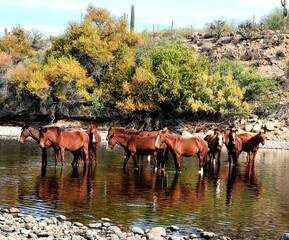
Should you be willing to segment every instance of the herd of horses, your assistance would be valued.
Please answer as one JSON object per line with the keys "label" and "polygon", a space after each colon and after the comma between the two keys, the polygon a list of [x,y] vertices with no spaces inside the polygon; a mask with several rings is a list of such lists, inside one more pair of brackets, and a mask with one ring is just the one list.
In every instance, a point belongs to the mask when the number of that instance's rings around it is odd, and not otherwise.
{"label": "herd of horses", "polygon": [[[207,158],[211,161],[216,161],[220,162],[220,156],[224,145],[226,146],[228,154],[228,160],[230,165],[237,165],[241,152],[247,152],[247,163],[253,165],[259,148],[259,144],[265,144],[265,131],[261,130],[257,134],[253,135],[249,133],[237,133],[237,130],[233,128],[229,130],[215,129],[214,133],[206,135],[204,139],[196,136],[192,137],[184,137],[180,135],[172,134],[168,128],[164,128],[158,131],[144,131],[120,127],[109,127],[106,138],[107,142],[107,150],[111,152],[115,145],[121,146],[124,150],[124,159],[123,168],[124,170],[130,157],[133,159],[135,167],[138,168],[144,156],[153,156],[155,169],[159,168],[164,169],[166,163],[170,152],[174,160],[176,173],[180,171],[181,161],[181,157],[190,157],[196,154],[199,160],[199,171],[202,175]],[[84,164],[95,162],[97,165],[97,150],[101,142],[101,137],[97,130],[98,126],[94,124],[90,124],[86,131],[73,129],[74,130],[65,129],[58,127],[39,127],[24,125],[21,130],[19,141],[23,143],[26,138],[31,137],[38,143],[42,150],[42,167],[46,169],[47,163],[47,148],[52,147],[55,152],[55,163],[56,165],[60,154],[62,167],[64,162],[65,151],[70,151],[74,157],[72,163],[73,166],[78,166],[80,161],[84,161]]]}

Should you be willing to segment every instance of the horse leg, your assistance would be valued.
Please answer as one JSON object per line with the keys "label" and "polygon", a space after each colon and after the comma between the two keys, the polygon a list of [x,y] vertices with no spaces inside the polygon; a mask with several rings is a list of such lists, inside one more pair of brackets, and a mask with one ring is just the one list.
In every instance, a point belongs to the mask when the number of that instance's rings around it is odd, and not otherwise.
{"label": "horse leg", "polygon": [[[138,159],[137,158],[141,156],[139,156],[135,154],[131,154],[132,158],[134,162],[135,168],[138,169],[140,165]],[[142,156],[140,157],[142,158]]]}
{"label": "horse leg", "polygon": [[78,151],[72,151],[73,156],[74,156],[73,160],[71,164],[73,166],[78,166],[78,161],[80,153],[81,155],[81,150],[76,150]]}
{"label": "horse leg", "polygon": [[180,172],[180,166],[181,156],[180,155],[176,155],[176,161],[175,159],[176,168],[177,172]]}
{"label": "horse leg", "polygon": [[220,161],[221,150],[218,150],[218,152],[217,159],[219,163]]}
{"label": "horse leg", "polygon": [[95,165],[97,165],[97,154],[98,150],[97,152],[98,148],[96,147],[95,146],[93,150],[94,158]]}
{"label": "horse leg", "polygon": [[64,161],[65,149],[64,148],[60,148],[61,156],[61,162],[62,168],[64,165]]}
{"label": "horse leg", "polygon": [[55,166],[56,166],[59,158],[60,152],[60,150],[56,148],[54,148],[55,158]]}
{"label": "horse leg", "polygon": [[199,161],[199,170],[200,168],[199,172],[202,177],[203,175],[203,170],[205,163],[205,158],[206,154],[203,154],[199,151],[197,154]]}
{"label": "horse leg", "polygon": [[250,164],[251,158],[251,151],[249,150],[247,154],[247,163]]}
{"label": "horse leg", "polygon": [[83,146],[84,156],[85,158],[84,161],[85,166],[89,160],[89,147],[90,146],[87,145]]}
{"label": "horse leg", "polygon": [[253,155],[252,158],[252,165],[254,165],[256,156],[257,155],[257,151],[253,151],[252,154]]}
{"label": "horse leg", "polygon": [[46,148],[42,148],[42,168],[46,168],[47,166],[47,149]]}
{"label": "horse leg", "polygon": [[124,154],[124,159],[123,170],[125,170],[128,160],[131,154],[130,152],[126,152],[125,156]]}

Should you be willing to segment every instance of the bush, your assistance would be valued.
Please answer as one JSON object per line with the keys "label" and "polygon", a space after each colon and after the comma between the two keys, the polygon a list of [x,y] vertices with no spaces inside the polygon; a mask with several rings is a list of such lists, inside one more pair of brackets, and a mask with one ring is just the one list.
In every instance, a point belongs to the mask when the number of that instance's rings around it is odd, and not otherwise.
{"label": "bush", "polygon": [[205,34],[215,37],[218,39],[221,37],[234,31],[234,26],[233,26],[222,20],[215,20],[211,23],[207,23],[203,31],[204,31]]}
{"label": "bush", "polygon": [[277,8],[273,10],[271,14],[265,15],[261,20],[261,26],[262,24],[263,28],[273,30],[280,30],[287,27],[289,24],[289,16],[285,17],[283,15],[283,10],[278,8]]}

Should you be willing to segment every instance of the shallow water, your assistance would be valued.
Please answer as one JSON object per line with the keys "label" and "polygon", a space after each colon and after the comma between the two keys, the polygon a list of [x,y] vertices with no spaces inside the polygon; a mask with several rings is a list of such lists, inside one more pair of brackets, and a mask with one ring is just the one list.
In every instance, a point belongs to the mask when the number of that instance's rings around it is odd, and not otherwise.
{"label": "shallow water", "polygon": [[245,161],[245,153],[241,154],[239,167],[230,169],[226,161],[227,157],[226,149],[222,154],[221,163],[215,166],[208,164],[202,178],[198,175],[198,162],[196,157],[190,158],[182,158],[180,175],[175,175],[174,166],[171,156],[167,165],[165,174],[154,173],[150,162],[145,159],[143,168],[139,170],[134,170],[132,160],[128,164],[127,169],[124,173],[122,168],[123,158],[123,150],[118,146],[111,152],[106,152],[106,144],[101,145],[98,155],[98,165],[92,167],[73,169],[70,164],[72,160],[72,154],[67,151],[65,164],[63,168],[54,166],[54,156],[51,148],[48,153],[48,166],[45,172],[41,172],[41,150],[33,140],[27,140],[23,145],[14,140],[0,140],[0,208],[15,206],[19,208],[23,213],[30,214],[40,219],[55,214],[63,214],[71,221],[77,221],[85,223],[104,217],[108,217],[125,230],[133,226],[137,226],[145,229],[155,226],[167,227],[171,225],[177,225],[181,230],[181,234],[194,233],[197,227],[217,233],[221,233],[234,239],[278,239],[282,233],[289,231],[289,173],[289,151],[260,149],[254,167],[248,167]]}

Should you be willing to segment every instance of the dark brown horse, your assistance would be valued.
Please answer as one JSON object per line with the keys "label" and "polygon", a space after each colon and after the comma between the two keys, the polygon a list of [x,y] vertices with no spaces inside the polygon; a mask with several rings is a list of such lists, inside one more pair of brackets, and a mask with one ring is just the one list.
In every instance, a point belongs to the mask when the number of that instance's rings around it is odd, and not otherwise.
{"label": "dark brown horse", "polygon": [[89,136],[90,141],[89,142],[89,159],[91,163],[94,158],[95,164],[97,164],[97,152],[98,148],[101,143],[101,137],[97,129],[99,127],[93,124],[91,124],[88,126],[87,133]]}
{"label": "dark brown horse", "polygon": [[259,149],[259,146],[260,142],[263,146],[265,143],[266,138],[265,133],[265,131],[261,130],[260,132],[253,136],[249,134],[237,134],[237,136],[241,138],[242,142],[242,151],[247,152],[247,162],[250,163],[254,164],[257,153]]}
{"label": "dark brown horse", "polygon": [[229,163],[231,164],[232,158],[233,160],[233,164],[236,165],[238,164],[238,159],[242,151],[242,139],[237,136],[236,131],[235,129],[231,129],[229,132],[228,137],[228,142],[227,146],[228,152]]}
{"label": "dark brown horse", "polygon": [[[18,140],[22,143],[29,137],[33,138],[39,145],[40,141],[40,132],[39,127],[34,126],[24,125],[21,130],[21,132]],[[47,148],[52,147],[54,148],[55,154],[55,163],[56,165],[59,154],[59,151],[52,142],[48,140],[44,143],[44,147],[42,149],[42,168],[46,168],[47,166]],[[50,127],[49,130],[57,132],[59,128],[55,127]]]}
{"label": "dark brown horse", "polygon": [[89,137],[87,133],[83,131],[79,130],[73,130],[67,131],[69,130],[58,129],[58,131],[52,131],[48,128],[41,128],[40,131],[40,140],[39,144],[41,148],[45,147],[45,144],[48,140],[52,142],[56,147],[60,149],[62,167],[64,164],[64,158],[65,150],[67,150],[71,151],[74,156],[74,161],[73,159],[72,165],[78,165],[78,160],[81,155],[81,150],[83,149],[85,157],[85,165],[88,160],[89,156]]}
{"label": "dark brown horse", "polygon": [[214,134],[206,135],[204,139],[208,144],[209,152],[208,150],[208,155],[211,161],[211,155],[213,159],[213,162],[215,162],[216,156],[217,154],[217,159],[219,163],[220,159],[220,156],[222,151],[224,140],[224,134],[223,130],[219,129],[215,129]]}
{"label": "dark brown horse", "polygon": [[205,164],[206,160],[206,157],[208,149],[208,145],[206,141],[198,137],[185,138],[181,136],[179,136],[171,135],[169,130],[166,128],[162,129],[164,130],[160,130],[156,141],[156,147],[160,147],[164,142],[168,147],[173,156],[175,162],[175,166],[176,172],[179,172],[180,168],[180,164],[181,156],[188,157],[192,156],[197,153],[199,160],[200,173],[203,174],[203,168]]}

